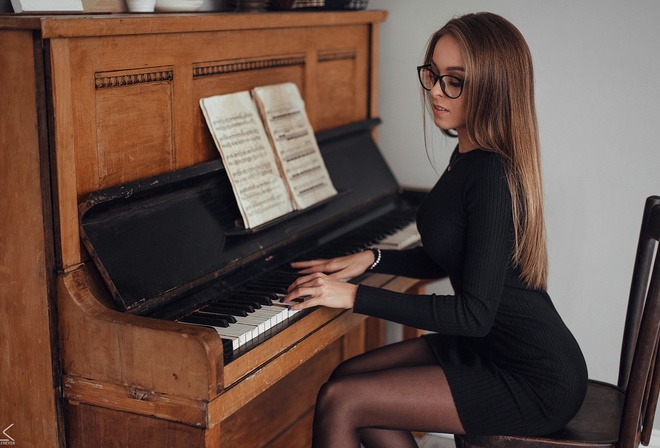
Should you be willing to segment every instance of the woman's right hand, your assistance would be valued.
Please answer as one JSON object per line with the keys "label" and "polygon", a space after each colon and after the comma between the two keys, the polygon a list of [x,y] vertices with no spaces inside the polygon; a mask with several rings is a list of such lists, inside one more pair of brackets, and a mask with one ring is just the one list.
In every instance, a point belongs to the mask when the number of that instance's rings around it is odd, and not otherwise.
{"label": "woman's right hand", "polygon": [[295,269],[299,269],[301,274],[309,274],[319,272],[326,273],[330,277],[339,280],[347,280],[358,276],[365,272],[375,261],[374,253],[370,250],[369,250],[331,259],[321,259],[297,262],[290,264]]}

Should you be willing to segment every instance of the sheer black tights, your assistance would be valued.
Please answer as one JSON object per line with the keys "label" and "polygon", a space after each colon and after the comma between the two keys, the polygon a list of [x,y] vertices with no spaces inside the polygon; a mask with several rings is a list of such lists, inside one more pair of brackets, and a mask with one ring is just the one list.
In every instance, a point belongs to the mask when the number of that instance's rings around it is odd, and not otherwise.
{"label": "sheer black tights", "polygon": [[444,373],[427,343],[422,337],[386,346],[348,360],[337,367],[327,383],[322,386],[317,399],[314,421],[313,447],[317,448],[326,447],[337,448],[363,447],[394,447],[401,448],[417,446],[410,431],[457,433],[464,432]]}

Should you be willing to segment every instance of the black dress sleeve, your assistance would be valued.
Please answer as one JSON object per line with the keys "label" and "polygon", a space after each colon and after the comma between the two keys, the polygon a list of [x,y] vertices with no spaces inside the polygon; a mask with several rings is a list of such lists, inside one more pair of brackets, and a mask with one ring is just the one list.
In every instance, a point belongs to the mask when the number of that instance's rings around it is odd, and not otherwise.
{"label": "black dress sleeve", "polygon": [[374,268],[373,272],[410,277],[420,279],[439,279],[447,276],[446,272],[436,263],[431,259],[425,250],[421,247],[404,250],[382,250],[382,258],[378,265]]}
{"label": "black dress sleeve", "polygon": [[[502,161],[493,153],[484,157],[473,157],[470,163],[465,162],[461,174],[452,172],[453,179],[448,182],[448,190],[461,196],[450,201],[439,201],[438,209],[426,214],[438,216],[451,213],[453,219],[460,220],[464,243],[458,258],[459,269],[449,273],[456,295],[420,295],[399,293],[362,285],[358,287],[354,311],[434,332],[478,337],[488,334],[495,318],[509,268],[513,248],[511,202]],[[428,260],[443,260],[443,254],[429,253],[430,248],[426,247]],[[439,252],[443,248],[433,248]],[[440,233],[444,229],[435,229]]]}

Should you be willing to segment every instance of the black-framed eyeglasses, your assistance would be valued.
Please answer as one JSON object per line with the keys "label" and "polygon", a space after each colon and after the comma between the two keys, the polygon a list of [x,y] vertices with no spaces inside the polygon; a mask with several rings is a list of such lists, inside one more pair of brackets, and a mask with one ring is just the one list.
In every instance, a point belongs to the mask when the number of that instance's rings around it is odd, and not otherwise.
{"label": "black-framed eyeglasses", "polygon": [[417,67],[418,75],[420,83],[425,90],[430,91],[437,82],[439,82],[442,91],[448,98],[455,99],[459,97],[462,93],[464,84],[464,80],[455,76],[447,74],[443,75],[439,75],[432,71],[430,63]]}

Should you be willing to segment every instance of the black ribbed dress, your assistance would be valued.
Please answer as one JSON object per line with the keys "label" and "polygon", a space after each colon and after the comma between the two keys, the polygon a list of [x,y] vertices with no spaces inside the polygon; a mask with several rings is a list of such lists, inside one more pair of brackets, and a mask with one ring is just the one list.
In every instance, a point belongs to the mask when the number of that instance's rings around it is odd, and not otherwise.
{"label": "black ribbed dress", "polygon": [[454,151],[450,170],[445,171],[418,209],[417,223],[424,247],[401,251],[385,251],[375,271],[418,278],[437,278],[449,276],[455,295],[419,295],[398,293],[362,285],[358,287],[354,311],[434,332],[425,336],[447,377],[462,424],[468,434],[537,435],[549,433],[563,427],[578,411],[586,392],[587,368],[578,344],[558,314],[546,291],[527,288],[512,265],[513,231],[510,196],[505,177],[504,161],[497,154],[477,149],[464,154]]}

